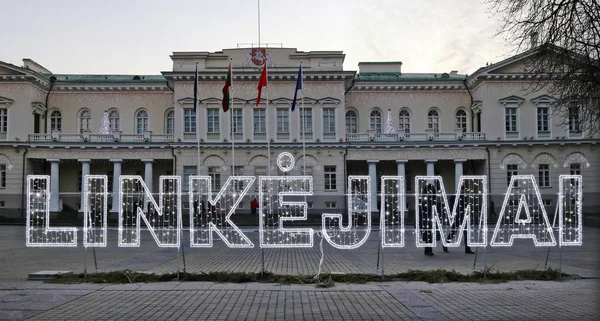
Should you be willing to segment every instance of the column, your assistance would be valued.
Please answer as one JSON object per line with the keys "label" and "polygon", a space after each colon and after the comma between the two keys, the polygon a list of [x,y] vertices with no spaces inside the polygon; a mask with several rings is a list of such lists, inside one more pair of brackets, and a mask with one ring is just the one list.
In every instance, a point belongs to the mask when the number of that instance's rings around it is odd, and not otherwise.
{"label": "column", "polygon": [[367,160],[367,161],[369,168],[369,173],[371,188],[371,212],[376,212],[378,211],[377,204],[378,201],[377,196],[377,183],[378,185],[376,174],[376,166],[379,161],[377,160]]}
{"label": "column", "polygon": [[465,159],[456,159],[454,160],[455,164],[455,187],[457,188],[459,187],[460,179],[463,175],[463,163],[467,160]]}
{"label": "column", "polygon": [[121,169],[122,159],[112,159],[109,161],[113,162],[113,178],[112,201],[112,207],[111,212],[118,212],[119,210],[119,206],[118,206],[121,190],[120,192],[119,179],[121,175]]}
{"label": "column", "polygon": [[[406,178],[406,173],[405,166],[408,161],[409,160],[396,160],[397,166],[397,176],[400,176],[404,178],[404,185],[402,191],[399,191],[405,195],[406,195],[406,185],[407,185]],[[403,204],[402,205],[404,210],[406,210],[406,196],[405,197],[405,203]]]}
{"label": "column", "polygon": [[[153,159],[142,159],[142,160],[145,164],[144,181],[150,193],[151,195],[153,191],[153,180],[152,182],[153,174]],[[150,200],[146,197],[144,197],[144,205],[143,207],[145,212],[149,211],[148,210],[148,203]]]}
{"label": "column", "polygon": [[85,186],[86,182],[85,177],[90,174],[90,159],[80,159],[77,161],[81,162],[82,166],[81,188],[80,207],[79,211],[82,212],[84,211],[85,198],[86,196],[84,192],[85,190]]}
{"label": "column", "polygon": [[427,176],[433,176],[435,175],[434,164],[436,161],[437,163],[437,159],[426,159],[425,162],[427,166]]}
{"label": "column", "polygon": [[47,159],[51,164],[50,190],[51,195],[50,198],[50,212],[56,212],[60,211],[59,206],[59,159]]}

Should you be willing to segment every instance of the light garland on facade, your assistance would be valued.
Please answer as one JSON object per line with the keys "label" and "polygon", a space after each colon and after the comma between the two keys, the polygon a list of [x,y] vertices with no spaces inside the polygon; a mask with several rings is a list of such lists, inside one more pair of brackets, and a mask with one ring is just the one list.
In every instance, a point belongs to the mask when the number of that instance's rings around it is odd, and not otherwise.
{"label": "light garland on facade", "polygon": [[382,234],[381,243],[383,247],[405,247],[405,236],[404,219],[405,213],[404,209],[405,205],[405,193],[403,193],[405,186],[404,177],[400,176],[381,176],[381,200],[380,223],[380,227]]}
{"label": "light garland on facade", "polygon": [[486,176],[462,176],[457,187],[454,203],[451,211],[449,204],[442,177],[438,176],[415,176],[415,203],[416,247],[436,247],[436,233],[439,227],[440,239],[445,247],[456,247],[460,246],[465,228],[467,232],[467,245],[474,247],[485,247],[487,243],[487,199],[488,193]]}
{"label": "light garland on facade", "polygon": [[344,228],[342,214],[336,214],[324,213],[322,216],[322,233],[325,240],[334,247],[340,249],[354,249],[359,247],[366,242],[371,230],[371,203],[370,176],[348,176],[348,224]]}
{"label": "light garland on facade", "polygon": [[83,211],[84,217],[83,240],[84,247],[106,247],[107,243],[107,197],[108,193],[107,186],[108,179],[106,175],[86,175],[84,178],[84,194]]}
{"label": "light garland on facade", "polygon": [[[145,183],[139,175],[122,175],[119,179],[120,196],[119,201],[119,222],[118,231],[120,247],[140,247],[140,231],[141,220],[145,223],[150,233],[159,247],[179,247],[182,226],[181,203],[181,180],[179,176],[161,176],[159,187],[159,202],[158,206]],[[144,213],[144,201],[148,206],[148,213]]]}
{"label": "light garland on facade", "polygon": [[583,230],[582,223],[583,220],[582,215],[582,175],[559,175],[559,182],[559,238],[560,246],[581,246]]}
{"label": "light garland on facade", "polygon": [[50,227],[50,176],[46,175],[29,175],[27,178],[26,243],[26,247],[77,247],[77,228],[73,227]]}
{"label": "light garland on facade", "polygon": [[[533,175],[513,175],[507,189],[502,207],[490,245],[500,247],[512,246],[514,238],[532,238],[536,247],[543,246],[556,246],[556,241],[537,185]],[[525,219],[520,218],[523,211],[525,214]]]}

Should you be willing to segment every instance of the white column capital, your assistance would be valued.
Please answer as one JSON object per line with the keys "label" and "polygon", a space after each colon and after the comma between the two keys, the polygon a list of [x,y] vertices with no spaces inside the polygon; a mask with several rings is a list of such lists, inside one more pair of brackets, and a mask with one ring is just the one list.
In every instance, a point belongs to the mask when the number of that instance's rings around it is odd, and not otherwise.
{"label": "white column capital", "polygon": [[378,160],[367,160],[367,163],[372,164],[376,164],[380,161]]}
{"label": "white column capital", "polygon": [[141,159],[142,162],[147,163],[151,163],[155,160],[153,159]]}
{"label": "white column capital", "polygon": [[123,159],[111,159],[108,161],[116,163],[120,163],[123,162]]}
{"label": "white column capital", "polygon": [[437,159],[427,159],[423,161],[426,163],[434,163],[438,161]]}
{"label": "white column capital", "polygon": [[403,163],[404,164],[408,162],[408,160],[396,160],[396,163],[399,164]]}
{"label": "white column capital", "polygon": [[60,159],[47,159],[47,161],[52,163],[56,162],[60,162]]}
{"label": "white column capital", "polygon": [[467,159],[454,159],[454,162],[457,163],[462,163],[467,161]]}
{"label": "white column capital", "polygon": [[78,162],[85,163],[87,163],[91,162],[91,159],[78,159]]}

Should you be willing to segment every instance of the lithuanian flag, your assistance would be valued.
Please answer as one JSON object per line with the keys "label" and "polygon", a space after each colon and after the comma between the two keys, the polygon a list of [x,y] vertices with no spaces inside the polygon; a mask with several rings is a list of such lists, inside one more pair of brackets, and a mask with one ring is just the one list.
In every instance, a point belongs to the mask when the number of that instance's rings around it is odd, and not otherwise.
{"label": "lithuanian flag", "polygon": [[230,62],[227,75],[226,81],[224,86],[222,90],[223,96],[222,105],[224,113],[225,112],[229,111],[230,103],[230,88],[232,85],[232,69],[231,62]]}

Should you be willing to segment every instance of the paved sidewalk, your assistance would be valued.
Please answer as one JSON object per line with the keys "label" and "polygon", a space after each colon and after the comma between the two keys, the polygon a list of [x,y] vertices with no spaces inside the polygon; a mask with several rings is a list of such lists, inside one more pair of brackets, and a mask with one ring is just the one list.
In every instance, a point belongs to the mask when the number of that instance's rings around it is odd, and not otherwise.
{"label": "paved sidewalk", "polygon": [[600,299],[600,280],[578,280],[558,282],[513,282],[502,284],[428,284],[419,282],[405,283],[398,282],[358,285],[339,284],[330,289],[318,289],[311,285],[243,284],[222,284],[207,282],[173,282],[146,284],[104,285],[55,285],[38,282],[0,282],[0,320],[109,320],[597,320],[600,315],[598,310]]}

